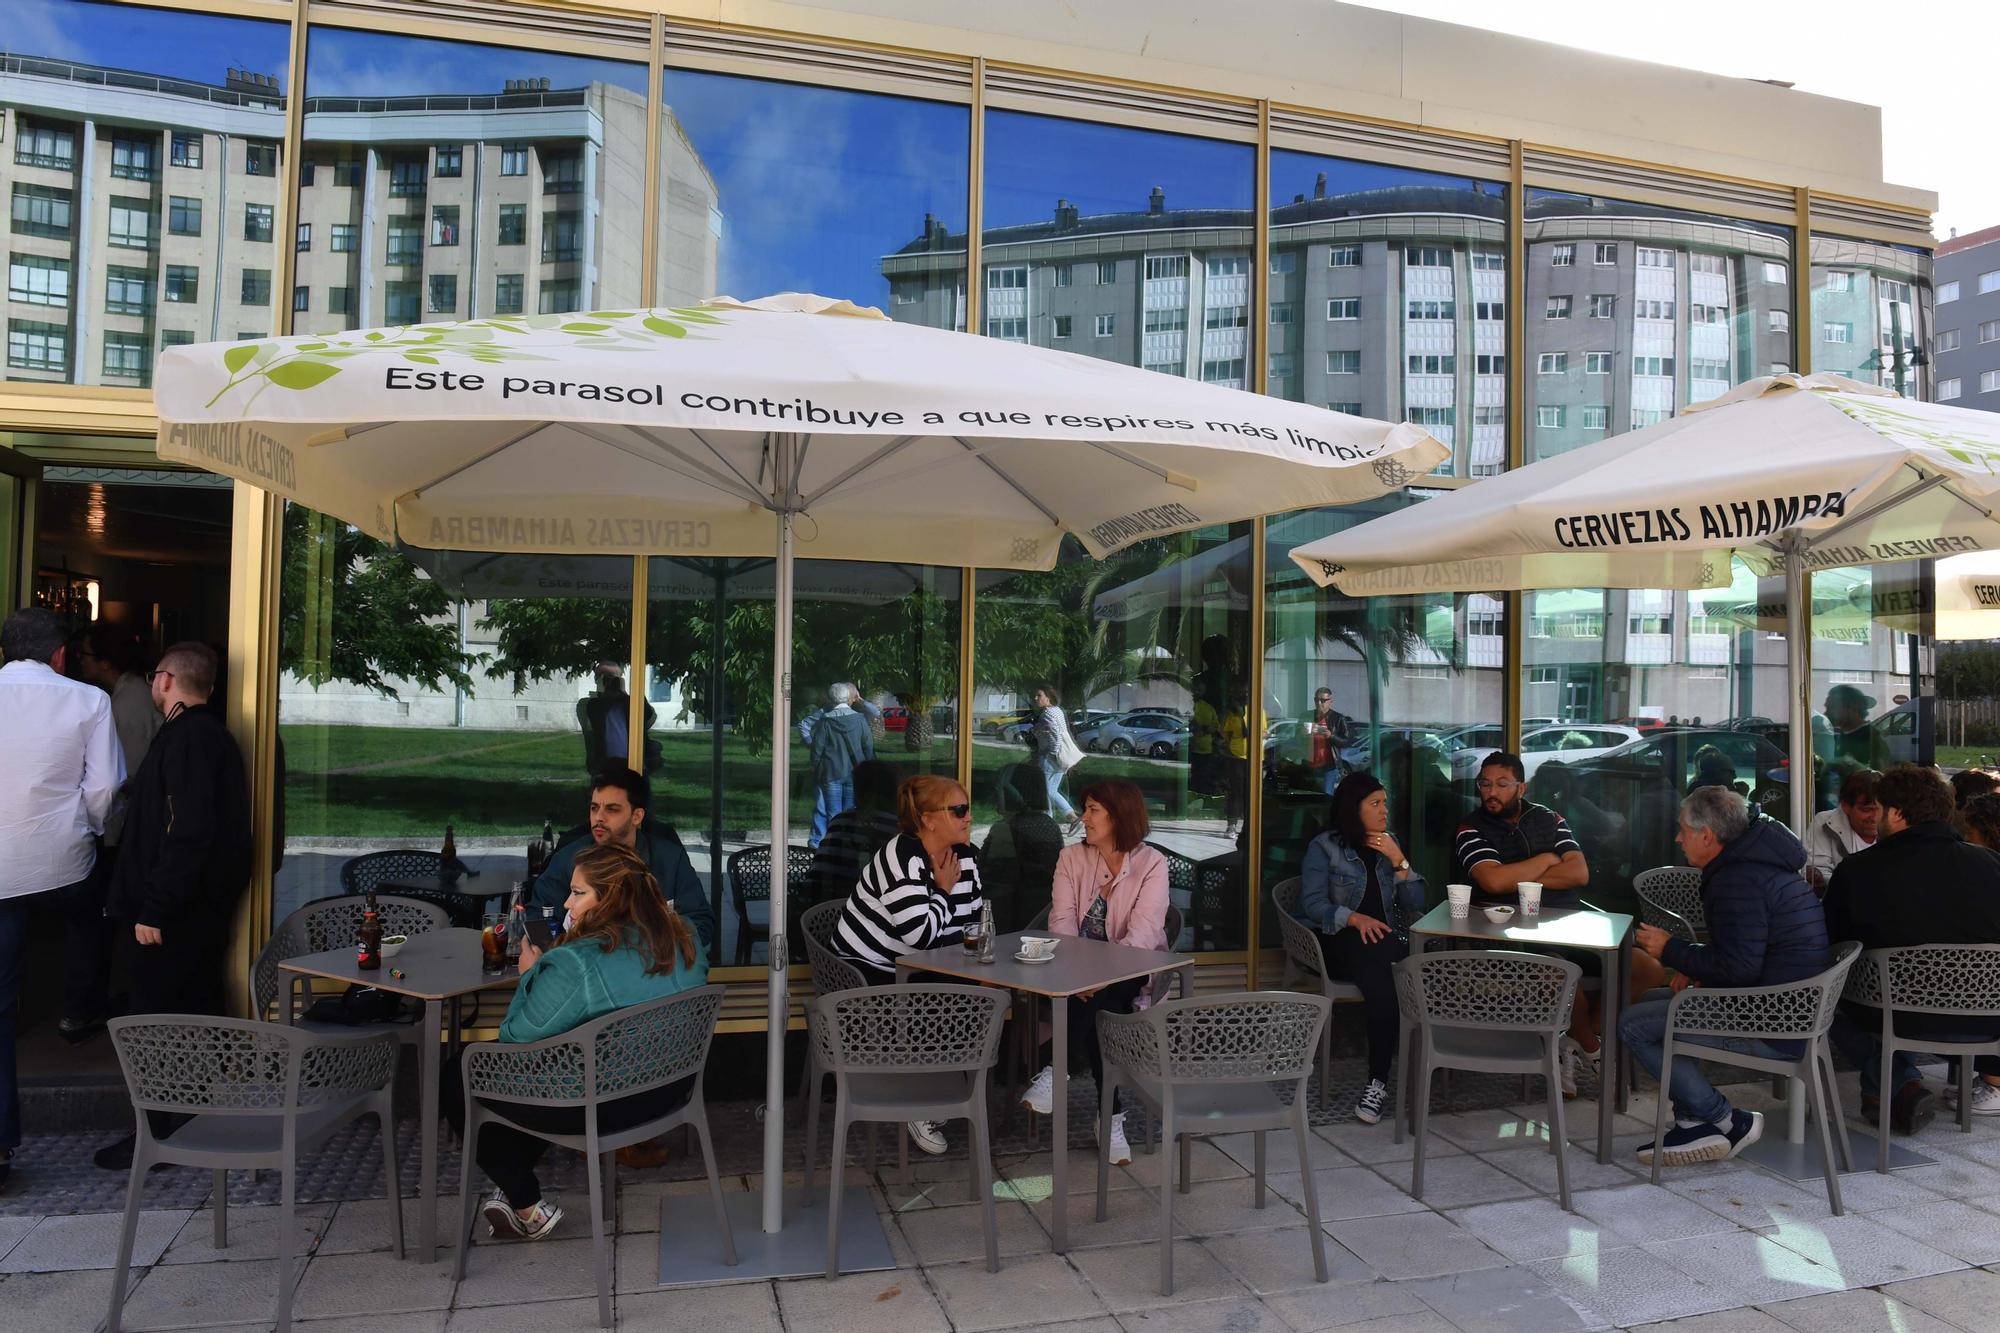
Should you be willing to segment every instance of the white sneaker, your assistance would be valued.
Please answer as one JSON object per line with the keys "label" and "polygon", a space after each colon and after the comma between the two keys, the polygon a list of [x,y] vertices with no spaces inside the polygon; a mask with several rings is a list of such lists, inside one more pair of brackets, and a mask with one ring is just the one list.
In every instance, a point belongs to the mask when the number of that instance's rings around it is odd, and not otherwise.
{"label": "white sneaker", "polygon": [[1970,1111],[1972,1115],[2000,1115],[2000,1088],[1987,1083],[1982,1079],[1976,1079],[1972,1088]]}
{"label": "white sneaker", "polygon": [[1053,1074],[1052,1066],[1044,1066],[1024,1092],[1021,1099],[1021,1105],[1033,1113],[1044,1116],[1052,1115],[1052,1096]]}
{"label": "white sneaker", "polygon": [[925,1120],[914,1120],[907,1123],[908,1132],[912,1140],[921,1151],[931,1155],[943,1155],[947,1149],[947,1144],[941,1129],[936,1122]]}
{"label": "white sneaker", "polygon": [[[1116,1112],[1112,1118],[1109,1151],[1109,1162],[1114,1165],[1123,1165],[1131,1163],[1132,1155],[1125,1129],[1125,1112]],[[2000,1094],[2000,1089],[1995,1089],[1996,1094]]]}
{"label": "white sneaker", "polygon": [[482,1215],[488,1224],[490,1236],[519,1238],[526,1233],[518,1215],[503,1193],[497,1191],[482,1204]]}
{"label": "white sneaker", "polygon": [[1562,1096],[1566,1099],[1575,1099],[1578,1095],[1576,1076],[1577,1055],[1580,1048],[1573,1038],[1564,1035],[1559,1044],[1558,1055],[1560,1084]]}

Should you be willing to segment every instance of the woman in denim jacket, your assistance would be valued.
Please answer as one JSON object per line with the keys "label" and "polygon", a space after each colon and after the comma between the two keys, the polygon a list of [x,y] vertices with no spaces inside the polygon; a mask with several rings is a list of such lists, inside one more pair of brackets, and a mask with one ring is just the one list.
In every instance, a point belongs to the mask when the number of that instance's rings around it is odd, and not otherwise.
{"label": "woman in denim jacket", "polygon": [[1356,984],[1362,992],[1367,1035],[1369,1081],[1355,1107],[1355,1118],[1370,1125],[1379,1122],[1387,1092],[1387,1081],[1399,1036],[1398,1006],[1392,968],[1407,955],[1407,945],[1399,933],[1425,911],[1425,885],[1390,832],[1387,795],[1382,783],[1367,773],[1353,773],[1339,781],[1332,798],[1328,830],[1314,839],[1306,851],[1301,872],[1300,915],[1319,934],[1329,976]]}

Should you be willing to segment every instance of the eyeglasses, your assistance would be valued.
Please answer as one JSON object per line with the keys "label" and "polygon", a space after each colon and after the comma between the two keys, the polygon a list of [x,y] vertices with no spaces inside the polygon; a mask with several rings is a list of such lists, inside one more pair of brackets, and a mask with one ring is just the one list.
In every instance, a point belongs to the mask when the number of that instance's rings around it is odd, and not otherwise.
{"label": "eyeglasses", "polygon": [[1512,778],[1499,780],[1478,780],[1475,785],[1477,790],[1481,792],[1503,792],[1515,789],[1519,785]]}
{"label": "eyeglasses", "polygon": [[947,806],[933,808],[933,812],[945,812],[950,814],[955,818],[963,819],[969,815],[971,808],[970,803],[960,803]]}
{"label": "eyeglasses", "polygon": [[163,669],[157,669],[148,673],[146,678],[149,684],[158,677],[163,675],[171,678],[175,673],[169,670]]}

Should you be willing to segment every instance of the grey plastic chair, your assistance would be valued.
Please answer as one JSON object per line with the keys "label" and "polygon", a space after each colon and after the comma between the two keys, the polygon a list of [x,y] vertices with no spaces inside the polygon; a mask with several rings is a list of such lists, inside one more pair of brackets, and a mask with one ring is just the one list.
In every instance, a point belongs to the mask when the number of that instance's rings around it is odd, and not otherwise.
{"label": "grey plastic chair", "polygon": [[[1832,1142],[1838,1139],[1842,1169],[1852,1170],[1851,1146],[1843,1119],[1827,1035],[1850,971],[1861,949],[1858,943],[1849,940],[1832,946],[1829,966],[1819,974],[1784,985],[1748,988],[1688,987],[1670,1001],[1659,1079],[1651,1182],[1659,1184],[1662,1146],[1667,1121],[1672,1064],[1677,1055],[1736,1066],[1804,1082],[1818,1133],[1829,1201],[1834,1216],[1844,1214]],[[1698,1036],[1802,1043],[1797,1059],[1772,1058],[1733,1051],[1687,1040]]]}
{"label": "grey plastic chair", "polygon": [[[464,1280],[474,1221],[476,1150],[481,1127],[500,1123],[583,1155],[590,1189],[594,1258],[601,1327],[611,1327],[610,1251],[604,1229],[615,1205],[615,1151],[685,1125],[692,1127],[700,1142],[725,1263],[733,1267],[737,1260],[705,1111],[702,1075],[726,988],[711,984],[619,1010],[555,1037],[532,1043],[481,1042],[464,1047],[462,1068],[466,1102],[461,1161],[461,1210],[454,1281]],[[600,1132],[599,1115],[604,1104],[690,1078],[694,1081],[685,1102],[666,1115],[614,1132]],[[509,1106],[583,1108],[584,1131],[562,1134],[526,1126],[508,1116]]]}
{"label": "grey plastic chair", "polygon": [[[1317,1281],[1329,1279],[1308,1145],[1307,1084],[1331,1003],[1324,997],[1271,990],[1171,1001],[1131,1014],[1098,1014],[1106,1086],[1099,1091],[1097,1221],[1107,1217],[1111,1126],[1115,1093],[1123,1087],[1146,1105],[1161,1128],[1165,1147],[1179,1146],[1179,1191],[1189,1192],[1191,1137],[1246,1132],[1254,1134],[1254,1207],[1266,1205],[1266,1134],[1290,1128],[1297,1141]],[[1173,1289],[1173,1199],[1176,1184],[1174,1152],[1162,1154],[1160,1291],[1170,1296]],[[1292,1083],[1290,1102],[1280,1098],[1274,1084]]]}
{"label": "grey plastic chair", "polygon": [[[252,993],[257,1018],[283,1022],[285,1016],[280,1006],[285,981],[278,964],[293,958],[354,945],[367,901],[364,893],[317,900],[298,908],[278,924],[252,966]],[[417,935],[450,927],[449,913],[435,903],[397,895],[377,895],[377,904],[383,935]],[[294,1024],[309,1031],[355,1031],[354,1027],[311,1022],[301,1018]],[[413,1044],[419,1024],[399,1026],[408,1029],[405,1040]]]}
{"label": "grey plastic chair", "polygon": [[[1039,1042],[1043,997],[1018,991],[1013,998],[1015,1018],[1009,1058],[1021,1071],[1024,1079],[1033,1077],[1039,1055]],[[1187,998],[1191,988],[1191,975],[1185,967],[1161,975],[1171,987],[1171,993],[1155,993],[1155,1001],[1171,998]],[[1170,902],[1165,913],[1163,926],[1168,951],[1174,951],[1185,927],[1182,911]],[[1046,931],[1051,908],[1045,906],[1024,929],[1024,933]],[[1036,1114],[1030,1110],[1028,1114],[1032,1130]]]}
{"label": "grey plastic chair", "polygon": [[[454,876],[471,873],[461,860],[447,867],[440,852],[420,849],[397,849],[361,854],[342,863],[339,880],[345,894],[364,894],[385,884],[400,884],[404,896],[434,903],[444,910],[456,928],[480,928],[483,904],[475,893],[456,894],[423,888],[423,881],[444,881],[448,873]],[[505,890],[497,886],[489,897],[499,896]]]}
{"label": "grey plastic chair", "polygon": [[[1958,1056],[1959,1128],[1969,1134],[1973,1055],[2000,1055],[2000,1041],[1905,1035],[1894,1031],[1896,1015],[1918,1015],[1989,1018],[2000,1034],[2000,945],[1952,945],[1938,944],[1863,951],[1848,977],[1844,999],[1880,1010],[1880,1088],[1889,1091],[1894,1052],[1901,1049]],[[1878,1173],[1889,1170],[1889,1134],[1878,1134]]]}
{"label": "grey plastic chair", "polygon": [[[758,844],[744,847],[729,855],[724,868],[738,922],[738,932],[735,958],[738,965],[749,965],[754,945],[769,938],[769,922],[753,922],[749,914],[750,906],[755,903],[769,904],[771,849],[769,845]],[[799,902],[811,897],[813,852],[807,848],[795,845],[788,847],[787,866],[788,892]]]}
{"label": "grey plastic chair", "polygon": [[[913,984],[846,990],[816,997],[810,1012],[810,1039],[821,1068],[835,1075],[836,1095],[828,1201],[827,1278],[838,1277],[840,1221],[848,1131],[854,1123],[901,1123],[917,1119],[966,1119],[971,1127],[970,1172],[982,1208],[988,1271],[999,1271],[987,1090],[1001,1035],[1008,1000],[1005,990],[975,986]],[[809,1099],[806,1150],[809,1163],[816,1151],[820,1099]]]}
{"label": "grey plastic chair", "polygon": [[1692,942],[1699,942],[1706,934],[1705,910],[1700,894],[1701,870],[1695,867],[1665,866],[1642,871],[1634,877],[1633,888],[1639,902],[1641,921]]}
{"label": "grey plastic chair", "polygon": [[[1394,968],[1403,1021],[1401,1064],[1414,1141],[1411,1195],[1422,1200],[1431,1075],[1440,1068],[1495,1073],[1540,1074],[1545,1082],[1560,1207],[1571,1210],[1566,1160],[1566,1132],[1558,1063],[1559,1043],[1568,1026],[1582,970],[1573,961],[1517,951],[1470,950],[1454,952],[1429,952],[1404,959]],[[1396,1142],[1400,1142],[1404,1116],[1398,1110]]]}
{"label": "grey plastic chair", "polygon": [[[393,1035],[382,1033],[328,1037],[269,1022],[166,1013],[113,1019],[108,1025],[136,1115],[136,1136],[106,1329],[118,1333],[147,1172],[157,1162],[213,1170],[214,1246],[226,1246],[228,1170],[276,1169],[280,1174],[282,1219],[277,1236],[277,1329],[290,1329],[293,1290],[297,1184],[301,1155],[358,1117],[377,1116],[396,1256],[403,1257],[401,1193],[395,1145],[392,1095],[397,1049]],[[191,1117],[165,1140],[153,1137],[148,1111]]]}
{"label": "grey plastic chair", "polygon": [[[799,921],[807,952],[815,996],[868,987],[868,980],[855,966],[838,955],[832,944],[833,933],[845,906],[844,900],[833,900],[815,905],[801,914]],[[816,1045],[808,1038],[801,1082],[801,1096],[807,1099],[809,1121],[820,1098],[824,1080],[830,1073],[819,1063]],[[803,1188],[809,1193],[813,1183],[814,1164],[812,1148],[809,1143],[805,1149]],[[875,1144],[872,1129],[869,1138],[869,1163],[873,1168]]]}
{"label": "grey plastic chair", "polygon": [[[1303,975],[1305,984],[1317,987],[1330,1002],[1357,1001],[1363,997],[1358,986],[1331,978],[1325,962],[1323,947],[1318,933],[1299,918],[1301,879],[1295,876],[1279,881],[1271,890],[1272,901],[1278,915],[1282,944],[1288,966]],[[1331,1085],[1331,1022],[1323,1027],[1320,1055],[1320,1085],[1322,1098],[1330,1094]]]}

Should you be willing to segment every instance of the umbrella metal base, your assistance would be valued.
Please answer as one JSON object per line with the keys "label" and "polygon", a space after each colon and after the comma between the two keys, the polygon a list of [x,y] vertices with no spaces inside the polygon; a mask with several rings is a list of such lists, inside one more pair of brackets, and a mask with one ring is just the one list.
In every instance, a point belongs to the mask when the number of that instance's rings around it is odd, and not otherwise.
{"label": "umbrella metal base", "polygon": [[[1795,1181],[1818,1181],[1824,1177],[1820,1148],[1815,1137],[1804,1143],[1787,1142],[1781,1133],[1773,1134],[1768,1119],[1765,1135],[1740,1153],[1737,1160],[1748,1161]],[[1874,1172],[1879,1146],[1875,1134],[1867,1129],[1849,1127],[1855,1172]],[[1933,1164],[1934,1159],[1891,1141],[1890,1166],[1892,1170]]]}
{"label": "umbrella metal base", "polygon": [[[666,1197],[661,1204],[659,1279],[661,1286],[681,1286],[818,1275],[825,1272],[827,1232],[826,1192],[816,1188],[808,1201],[797,1191],[786,1192],[783,1227],[774,1235],[761,1230],[761,1195],[754,1191],[725,1193],[725,1205],[739,1262],[733,1267],[724,1263],[709,1201],[698,1194]],[[847,1273],[889,1270],[897,1266],[869,1188],[851,1185],[843,1191],[841,1229],[841,1271]]]}

